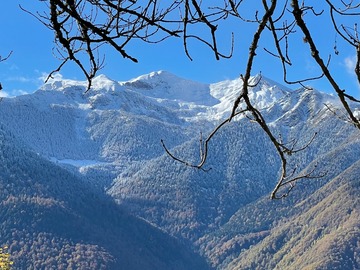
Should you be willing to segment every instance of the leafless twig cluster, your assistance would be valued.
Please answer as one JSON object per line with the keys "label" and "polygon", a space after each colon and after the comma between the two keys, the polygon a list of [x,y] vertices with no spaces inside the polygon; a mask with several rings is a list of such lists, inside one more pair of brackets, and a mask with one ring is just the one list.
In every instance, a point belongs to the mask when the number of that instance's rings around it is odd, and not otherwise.
{"label": "leafless twig cluster", "polygon": [[[216,33],[217,27],[216,22],[225,18],[222,11],[212,11],[205,16],[201,2],[193,0],[181,1],[171,1],[166,4],[158,0],[143,1],[123,0],[42,0],[47,6],[48,12],[43,13],[31,11],[21,8],[25,11],[33,15],[48,28],[54,31],[56,45],[55,50],[56,55],[62,61],[58,68],[52,72],[49,76],[58,71],[69,61],[75,62],[84,73],[88,81],[88,89],[90,89],[92,79],[105,63],[105,56],[100,55],[100,48],[105,45],[109,45],[118,52],[121,56],[135,62],[139,61],[134,56],[128,53],[126,49],[133,41],[137,40],[147,43],[158,43],[170,37],[183,38],[186,55],[191,59],[187,44],[189,39],[195,39],[207,45],[215,54],[216,59],[230,57],[219,52],[217,44]],[[203,23],[210,31],[211,41],[192,33],[189,27]],[[86,58],[88,65],[84,63]]]}

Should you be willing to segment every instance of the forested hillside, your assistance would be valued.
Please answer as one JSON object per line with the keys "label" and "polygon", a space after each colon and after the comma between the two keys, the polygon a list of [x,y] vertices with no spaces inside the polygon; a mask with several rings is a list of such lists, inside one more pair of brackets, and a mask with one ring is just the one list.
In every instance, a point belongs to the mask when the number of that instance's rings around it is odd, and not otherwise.
{"label": "forested hillside", "polygon": [[107,196],[95,190],[92,186],[65,170],[44,159],[35,153],[28,150],[12,136],[7,133],[2,126],[0,130],[0,161],[2,169],[0,175],[0,237],[2,245],[7,245],[13,264],[13,269],[186,269],[190,266],[194,269],[208,269],[205,261],[176,239],[153,227],[149,224],[129,214],[116,204]]}

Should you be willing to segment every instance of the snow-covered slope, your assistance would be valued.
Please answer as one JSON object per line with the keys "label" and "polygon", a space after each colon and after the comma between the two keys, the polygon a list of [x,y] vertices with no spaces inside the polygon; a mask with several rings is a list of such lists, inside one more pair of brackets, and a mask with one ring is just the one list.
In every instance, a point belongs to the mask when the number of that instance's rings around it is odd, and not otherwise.
{"label": "snow-covered slope", "polygon": [[157,72],[153,72],[139,77],[126,82],[119,83],[123,86],[147,96],[159,99],[179,101],[179,103],[193,103],[197,105],[202,105],[211,106],[216,104],[219,101],[211,95],[209,89],[209,85],[183,79],[165,71],[159,71]]}
{"label": "snow-covered slope", "polygon": [[[288,94],[291,90],[286,87],[275,82],[259,74],[251,78],[250,85],[253,85],[249,94],[250,99],[258,105],[256,106],[260,109],[267,107],[276,101]],[[221,103],[225,103],[220,107],[227,108],[232,105],[232,104],[241,92],[242,87],[243,83],[241,78],[237,78],[239,79],[225,81],[217,83],[211,85],[211,94],[215,97],[222,101]]]}
{"label": "snow-covered slope", "polygon": [[[164,71],[158,71],[124,82],[118,82],[101,75],[93,80],[92,89],[86,91],[87,82],[82,82],[55,77],[33,94],[3,99],[0,108],[1,122],[13,134],[36,152],[54,162],[65,165],[83,173],[93,171],[111,172],[107,183],[138,162],[148,161],[165,155],[160,140],[164,140],[170,149],[188,144],[196,144],[201,131],[204,137],[220,122],[229,116],[234,101],[242,90],[242,78],[220,82],[209,85],[183,79]],[[334,102],[333,97],[314,90],[301,89],[293,91],[261,75],[256,75],[251,80],[250,97],[258,109],[262,110],[270,126],[290,140],[297,136],[297,132],[307,132],[302,128],[310,124],[316,133],[316,125],[321,125],[321,120],[330,115],[323,103]],[[235,133],[224,135],[218,134],[224,138],[213,141],[218,142],[225,140],[233,142]],[[259,140],[260,130],[255,130],[254,141]],[[241,123],[239,128],[234,127],[234,130],[241,130]],[[304,134],[304,140],[310,137]],[[246,127],[245,133],[250,132]],[[242,139],[235,137],[238,142]]]}
{"label": "snow-covered slope", "polygon": [[[86,82],[81,82],[54,78],[33,94],[3,100],[0,110],[3,124],[8,126],[13,133],[39,153],[55,160],[88,160],[111,163],[126,160],[138,160],[147,159],[164,154],[159,143],[160,139],[166,139],[168,146],[172,147],[193,137],[193,132],[205,131],[212,127],[219,120],[227,117],[231,109],[231,104],[241,88],[241,80],[237,80],[208,85],[186,80],[166,72],[161,71],[138,77],[127,82],[116,82],[103,75],[96,77],[93,82],[93,88],[85,93]],[[278,86],[262,79],[254,89],[251,97],[262,107],[268,106],[287,92]]]}

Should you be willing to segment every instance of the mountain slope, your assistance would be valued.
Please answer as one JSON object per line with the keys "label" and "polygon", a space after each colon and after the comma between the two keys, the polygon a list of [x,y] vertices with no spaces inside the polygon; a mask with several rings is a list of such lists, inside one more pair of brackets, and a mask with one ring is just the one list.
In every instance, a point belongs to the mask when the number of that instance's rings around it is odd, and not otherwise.
{"label": "mountain slope", "polygon": [[60,269],[64,268],[79,269],[186,269],[190,267],[196,269],[208,269],[206,263],[197,255],[184,245],[143,221],[134,217],[116,205],[107,197],[96,192],[88,185],[68,172],[43,159],[36,154],[28,151],[18,142],[1,129],[0,134],[0,161],[2,170],[0,176],[0,238],[3,244],[7,244],[13,261],[15,269]]}
{"label": "mountain slope", "polygon": [[[226,266],[225,269],[257,269],[261,268],[268,269],[359,269],[360,261],[357,255],[360,250],[359,206],[359,190],[360,184],[359,179],[354,177],[354,171],[358,171],[360,163],[358,162],[343,173],[299,204],[307,205],[309,200],[313,201],[310,207],[301,211],[289,218],[281,220],[273,227],[261,241],[240,253],[239,257]],[[313,200],[318,201],[315,205]]]}
{"label": "mountain slope", "polygon": [[[330,267],[326,263],[332,260],[320,261],[314,257],[312,262],[309,258],[314,254],[328,258],[336,255],[336,248],[352,250],[349,254],[340,254],[347,263],[352,263],[344,257],[354,255],[359,247],[359,238],[356,232],[359,224],[356,220],[359,210],[359,199],[357,193],[359,182],[357,174],[359,163],[358,155],[349,155],[350,150],[356,153],[360,150],[359,140],[353,140],[352,142],[341,146],[330,152],[319,157],[318,163],[327,168],[331,168],[321,180],[305,180],[299,183],[289,197],[281,201],[270,201],[265,197],[242,207],[230,218],[228,222],[215,231],[200,238],[197,243],[212,263],[222,269],[307,269],[339,269]],[[345,236],[350,242],[341,241],[341,247],[335,244],[333,248],[316,252],[312,249],[323,235],[314,233],[320,229],[336,238],[344,237],[341,227],[347,231],[349,224],[354,231]],[[307,250],[306,252],[298,252],[299,248]],[[315,262],[318,264],[317,268],[310,265]],[[343,269],[356,269],[356,267],[340,268]],[[351,211],[353,217],[348,217]]]}

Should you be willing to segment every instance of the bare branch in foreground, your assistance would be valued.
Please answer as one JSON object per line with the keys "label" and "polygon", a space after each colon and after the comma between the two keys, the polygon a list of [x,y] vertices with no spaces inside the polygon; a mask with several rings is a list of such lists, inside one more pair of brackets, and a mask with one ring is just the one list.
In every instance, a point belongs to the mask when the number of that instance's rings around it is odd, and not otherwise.
{"label": "bare branch in foreground", "polygon": [[[161,141],[162,145],[168,155],[173,159],[177,161],[186,165],[187,166],[203,170],[203,171],[207,171],[211,170],[211,168],[207,169],[204,169],[203,167],[207,159],[208,153],[208,145],[213,136],[226,124],[230,122],[230,118],[228,118],[218,125],[210,134],[207,138],[203,144],[202,135],[201,133],[200,138],[200,160],[199,164],[193,164],[179,158],[172,154],[166,146],[164,141],[162,138]],[[242,114],[243,114],[248,110],[242,110],[236,113],[235,112],[235,116]]]}
{"label": "bare branch in foreground", "polygon": [[6,57],[4,57],[0,56],[0,62],[6,61],[11,55],[13,52],[14,51],[10,51]]}

